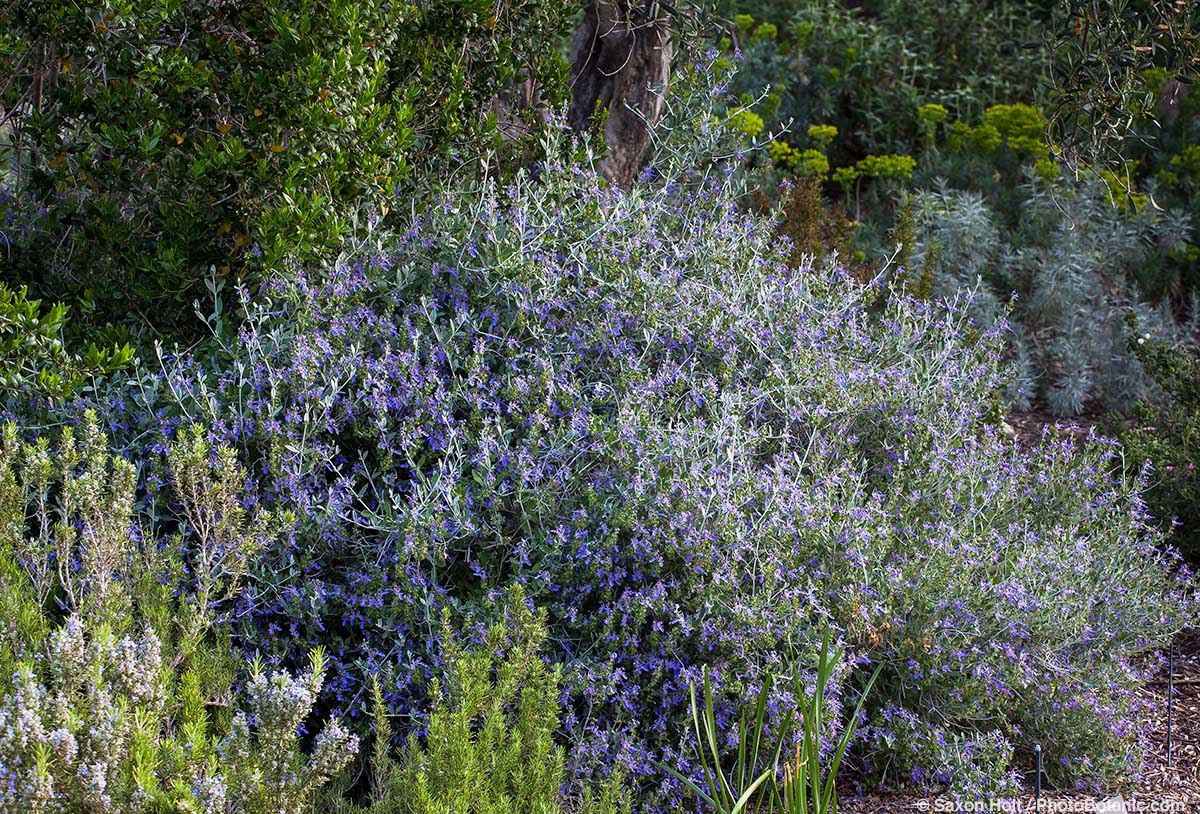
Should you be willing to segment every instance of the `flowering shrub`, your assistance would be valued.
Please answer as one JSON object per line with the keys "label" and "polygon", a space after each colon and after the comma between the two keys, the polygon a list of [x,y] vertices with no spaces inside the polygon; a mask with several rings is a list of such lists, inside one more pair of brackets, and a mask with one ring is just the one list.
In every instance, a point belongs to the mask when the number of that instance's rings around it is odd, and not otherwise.
{"label": "flowering shrub", "polygon": [[813,142],[817,149],[823,150],[827,149],[837,135],[838,132],[836,127],[831,125],[818,124],[810,126],[807,130],[807,134]]}
{"label": "flowering shrub", "polygon": [[949,112],[943,105],[935,103],[928,103],[920,106],[917,110],[917,120],[919,128],[927,145],[932,144],[935,140],[938,128],[948,117]]}
{"label": "flowering shrub", "polygon": [[773,141],[768,146],[768,151],[773,162],[778,166],[786,167],[798,176],[816,178],[820,179],[827,175],[829,171],[828,159],[820,150],[812,148],[801,150],[793,147],[783,142]]}
{"label": "flowering shrub", "polygon": [[88,642],[85,638],[82,622],[75,616],[50,637],[48,668],[51,680],[45,686],[37,676],[34,662],[24,662],[17,670],[0,705],[0,765],[5,781],[0,797],[5,811],[64,810],[68,806],[101,810],[144,807],[158,792],[155,765],[158,749],[147,726],[163,714],[164,688],[161,648],[156,637],[116,639],[104,628]]}
{"label": "flowering shrub", "polygon": [[[1037,737],[1063,777],[1093,782],[1122,775],[1139,761],[1138,655],[1160,644],[1194,615],[1168,556],[1158,552],[1132,485],[1107,473],[1105,447],[1049,445],[1023,454],[990,425],[987,416],[1001,387],[1002,324],[972,325],[963,303],[944,306],[878,296],[837,269],[788,269],[770,223],[740,210],[733,175],[679,147],[677,125],[640,186],[618,194],[551,142],[536,177],[451,187],[403,232],[348,251],[333,270],[312,270],[246,301],[244,325],[223,356],[166,358],[164,374],[113,396],[110,425],[133,443],[155,444],[197,419],[250,462],[264,506],[297,513],[296,531],[264,549],[242,604],[244,641],[283,660],[289,650],[324,643],[330,656],[329,702],[358,711],[364,672],[374,672],[393,711],[421,717],[430,681],[446,664],[439,619],[446,608],[467,620],[484,617],[489,590],[515,581],[547,616],[550,647],[564,668],[562,692],[573,776],[579,781],[621,767],[637,785],[646,811],[676,806],[685,789],[653,768],[662,759],[689,771],[687,687],[708,666],[718,688],[718,725],[732,714],[727,700],[758,687],[764,674],[806,665],[826,621],[860,664],[883,665],[858,754],[921,779],[967,786],[1002,782]],[[863,678],[849,663],[829,688],[830,717],[838,719],[842,690]],[[773,711],[791,702],[780,689]]]}
{"label": "flowering shrub", "polygon": [[893,181],[910,180],[916,163],[912,156],[900,155],[868,155],[856,164],[856,168],[861,176],[884,179]]}
{"label": "flowering shrub", "polygon": [[1045,132],[1045,122],[1039,108],[1026,104],[1003,104],[990,107],[984,112],[981,127],[993,131],[1011,150],[1036,156],[1046,154],[1048,150]]}
{"label": "flowering shrub", "polygon": [[[187,537],[197,536],[193,557],[178,552],[184,537],[160,546],[134,507],[136,471],[128,461],[109,455],[106,439],[89,413],[78,432],[66,428],[53,452],[45,439],[19,444],[15,426],[6,426],[0,443],[0,601],[6,619],[0,653],[0,812],[177,811],[265,814],[303,811],[317,788],[352,757],[357,741],[335,722],[321,730],[307,759],[298,747],[297,728],[308,716],[321,690],[323,663],[315,657],[309,677],[299,682],[280,671],[268,677],[256,667],[243,696],[251,715],[238,712],[230,728],[226,709],[232,705],[233,657],[227,633],[212,628],[219,605],[244,570],[245,558],[262,547],[268,516],[243,510],[232,487],[246,478],[227,448],[212,450],[198,431],[183,432],[168,457]],[[59,607],[69,614],[60,624]]]}
{"label": "flowering shrub", "polygon": [[0,809],[7,812],[88,811],[128,812],[170,810],[225,814],[293,814],[306,810],[316,789],[351,759],[358,741],[334,721],[317,735],[311,756],[305,757],[297,744],[297,727],[306,718],[321,687],[320,661],[314,658],[313,672],[301,682],[284,673],[253,672],[245,695],[256,725],[253,735],[246,714],[240,711],[223,741],[214,736],[204,700],[188,681],[176,686],[181,676],[163,659],[161,643],[155,634],[117,639],[103,626],[89,638],[79,617],[73,617],[51,636],[44,669],[50,674],[45,684],[38,677],[39,666],[27,661],[18,668],[0,704]]}
{"label": "flowering shrub", "polygon": [[219,797],[223,782],[225,795],[233,810],[266,814],[298,814],[311,808],[311,800],[318,790],[350,761],[357,750],[358,740],[335,720],[323,728],[314,738],[311,754],[306,757],[300,748],[299,733],[322,689],[325,661],[324,653],[319,649],[312,652],[310,669],[306,677],[296,678],[280,670],[266,674],[260,662],[255,662],[245,691],[249,713],[239,711],[234,717],[229,733],[219,747],[221,758],[228,766],[224,779],[210,780],[201,787],[211,802]]}

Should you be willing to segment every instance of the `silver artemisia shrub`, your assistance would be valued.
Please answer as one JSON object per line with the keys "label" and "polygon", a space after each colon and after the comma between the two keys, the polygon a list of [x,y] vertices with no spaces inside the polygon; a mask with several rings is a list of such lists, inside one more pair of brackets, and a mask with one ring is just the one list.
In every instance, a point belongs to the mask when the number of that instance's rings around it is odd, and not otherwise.
{"label": "silver artemisia shrub", "polygon": [[1125,411],[1151,391],[1152,382],[1131,349],[1127,315],[1136,314],[1139,322],[1161,336],[1182,340],[1189,336],[1189,326],[1177,324],[1168,305],[1155,305],[1139,297],[1139,276],[1152,259],[1185,242],[1191,229],[1187,218],[1175,213],[1160,213],[1147,206],[1118,205],[1106,183],[1093,179],[1073,185],[1034,179],[1018,191],[1020,222],[1009,229],[980,193],[940,187],[914,194],[919,243],[913,266],[920,268],[932,247],[938,259],[932,294],[943,298],[973,291],[971,314],[981,325],[990,325],[1007,316],[1006,296],[1018,294],[1010,315],[1013,331],[1010,336],[1017,373],[1009,395],[1022,406],[1039,397],[1058,415],[1076,415],[1092,404]]}

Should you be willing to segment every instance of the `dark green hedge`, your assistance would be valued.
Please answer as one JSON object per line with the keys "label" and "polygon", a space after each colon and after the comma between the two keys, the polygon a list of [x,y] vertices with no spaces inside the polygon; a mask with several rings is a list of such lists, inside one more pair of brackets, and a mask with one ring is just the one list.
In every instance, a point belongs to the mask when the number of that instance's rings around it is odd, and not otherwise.
{"label": "dark green hedge", "polygon": [[32,220],[36,228],[14,236],[3,259],[12,281],[29,283],[31,294],[74,302],[76,319],[139,320],[168,333],[194,324],[193,301],[209,278],[231,278],[332,252],[355,227],[361,212],[379,205],[418,170],[459,165],[498,145],[497,98],[528,80],[551,93],[562,87],[563,61],[554,49],[561,36],[563,6],[530,0],[427,0],[416,4],[383,0],[137,0],[79,3],[72,0],[17,0],[0,11],[0,104],[9,117],[0,132],[0,167],[13,194],[0,197],[0,218]]}

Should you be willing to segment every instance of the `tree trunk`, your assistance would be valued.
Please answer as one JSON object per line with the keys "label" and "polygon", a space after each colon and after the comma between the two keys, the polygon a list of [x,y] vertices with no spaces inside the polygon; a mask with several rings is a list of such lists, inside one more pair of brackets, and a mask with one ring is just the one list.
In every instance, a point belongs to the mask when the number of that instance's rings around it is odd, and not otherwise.
{"label": "tree trunk", "polygon": [[607,152],[603,164],[604,175],[612,183],[627,189],[639,172],[650,142],[650,130],[662,116],[673,50],[669,22],[661,13],[657,0],[586,0],[583,19],[576,33],[572,49],[573,100],[568,113],[569,124],[576,131],[587,130],[601,111],[607,110],[604,135]]}

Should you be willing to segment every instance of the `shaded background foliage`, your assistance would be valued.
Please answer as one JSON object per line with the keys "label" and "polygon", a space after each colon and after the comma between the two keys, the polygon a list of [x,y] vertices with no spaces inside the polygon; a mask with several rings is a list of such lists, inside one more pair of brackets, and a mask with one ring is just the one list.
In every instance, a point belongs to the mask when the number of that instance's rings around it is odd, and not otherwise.
{"label": "shaded background foliage", "polygon": [[[1138,335],[1128,326],[1131,313],[1148,339],[1167,341],[1180,354],[1193,353],[1197,343],[1197,185],[1192,182],[1198,125],[1195,3],[936,3],[870,2],[854,4],[805,0],[792,3],[746,3],[724,6],[734,19],[722,44],[727,59],[740,67],[733,83],[746,110],[735,115],[747,143],[775,136],[765,154],[753,154],[748,164],[762,178],[761,197],[778,201],[782,232],[797,241],[794,255],[826,256],[833,250],[865,280],[881,275],[909,295],[941,297],[969,288],[978,291],[973,313],[986,324],[1012,304],[1009,358],[1017,374],[1008,394],[1015,406],[1055,417],[1083,416],[1120,430],[1137,404],[1141,422],[1163,409],[1177,418],[1153,423],[1171,436],[1158,445],[1133,444],[1130,451],[1153,460],[1152,512],[1166,528],[1177,513],[1194,527],[1185,482],[1161,473],[1192,463],[1180,413],[1169,406],[1179,395],[1161,386],[1136,352]],[[922,25],[923,14],[942,13],[959,23],[945,27]]]}
{"label": "shaded background foliage", "polygon": [[195,335],[192,301],[203,294],[205,279],[236,280],[251,272],[280,272],[286,262],[309,262],[329,255],[373,211],[413,181],[415,173],[456,166],[494,149],[519,152],[521,144],[499,138],[501,117],[509,135],[520,134],[513,124],[536,111],[496,101],[502,92],[524,83],[555,93],[565,67],[552,46],[567,22],[560,7],[532,2],[495,4],[487,0],[409,4],[385,2],[164,2],[146,3],[8,3],[3,8],[1,59],[4,175],[21,195],[5,199],[6,218],[31,206],[35,229],[7,248],[9,278],[30,285],[35,296],[71,300],[82,329],[113,322],[139,322],[161,332]]}

